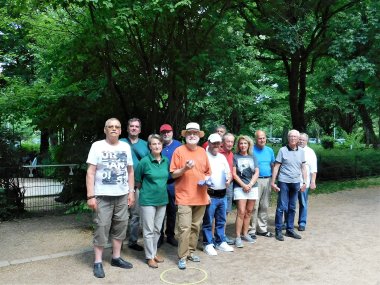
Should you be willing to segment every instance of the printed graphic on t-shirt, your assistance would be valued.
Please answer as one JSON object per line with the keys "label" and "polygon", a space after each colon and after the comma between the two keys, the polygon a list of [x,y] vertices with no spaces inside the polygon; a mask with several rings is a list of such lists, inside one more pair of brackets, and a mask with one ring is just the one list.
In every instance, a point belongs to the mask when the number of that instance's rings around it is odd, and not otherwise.
{"label": "printed graphic on t-shirt", "polygon": [[254,168],[254,164],[252,159],[250,158],[239,158],[237,162],[237,167],[239,172],[239,176],[242,177],[249,177],[252,175],[252,171]]}
{"label": "printed graphic on t-shirt", "polygon": [[101,162],[104,167],[102,173],[102,184],[109,185],[117,185],[115,184],[127,185],[127,153],[124,151],[117,151],[113,152],[109,151],[103,151],[102,154],[102,162]]}

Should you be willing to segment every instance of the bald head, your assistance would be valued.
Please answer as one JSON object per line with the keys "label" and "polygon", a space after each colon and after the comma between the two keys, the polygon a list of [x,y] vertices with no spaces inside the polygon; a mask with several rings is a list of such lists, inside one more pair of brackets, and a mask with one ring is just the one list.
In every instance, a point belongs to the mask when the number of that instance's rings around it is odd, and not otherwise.
{"label": "bald head", "polygon": [[261,149],[265,147],[266,143],[266,133],[262,130],[257,130],[255,133],[255,143],[257,147]]}

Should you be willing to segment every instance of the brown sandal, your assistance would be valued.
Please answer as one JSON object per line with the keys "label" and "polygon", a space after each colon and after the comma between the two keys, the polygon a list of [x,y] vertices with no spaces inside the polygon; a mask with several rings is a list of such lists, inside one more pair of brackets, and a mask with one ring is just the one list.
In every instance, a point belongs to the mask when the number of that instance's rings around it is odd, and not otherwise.
{"label": "brown sandal", "polygon": [[163,258],[160,256],[156,255],[154,258],[154,261],[158,263],[160,263],[164,262],[164,258]]}
{"label": "brown sandal", "polygon": [[147,262],[148,266],[152,268],[158,268],[158,265],[154,259],[149,259]]}

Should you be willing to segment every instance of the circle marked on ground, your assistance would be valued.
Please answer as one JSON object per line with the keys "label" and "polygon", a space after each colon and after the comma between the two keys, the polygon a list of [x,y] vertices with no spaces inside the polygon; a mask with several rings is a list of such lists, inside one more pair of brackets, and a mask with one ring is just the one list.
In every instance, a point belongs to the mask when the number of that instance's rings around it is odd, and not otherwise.
{"label": "circle marked on ground", "polygon": [[[202,269],[194,267],[188,267],[184,270],[181,270],[176,267],[172,268],[170,268],[164,271],[160,274],[160,280],[168,284],[177,285],[187,285],[198,284],[204,281],[208,278],[208,275],[206,271]],[[197,281],[186,283],[175,283],[167,280],[165,275],[169,272],[174,271],[172,270],[177,270],[184,273],[189,271],[190,270],[194,270],[199,271],[204,274],[203,278]]]}

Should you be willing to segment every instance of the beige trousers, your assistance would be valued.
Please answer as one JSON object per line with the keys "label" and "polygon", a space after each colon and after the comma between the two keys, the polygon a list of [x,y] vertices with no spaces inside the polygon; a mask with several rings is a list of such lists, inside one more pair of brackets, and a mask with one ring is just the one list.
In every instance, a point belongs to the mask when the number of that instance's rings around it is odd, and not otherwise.
{"label": "beige trousers", "polygon": [[185,258],[193,253],[196,249],[201,226],[206,207],[205,205],[201,206],[196,206],[178,205],[177,218],[178,242],[178,258]]}
{"label": "beige trousers", "polygon": [[251,220],[249,233],[251,234],[256,233],[256,229],[260,233],[264,233],[268,231],[267,227],[268,223],[268,209],[270,201],[271,187],[271,178],[258,178],[258,198],[256,201],[253,213],[251,217]]}

